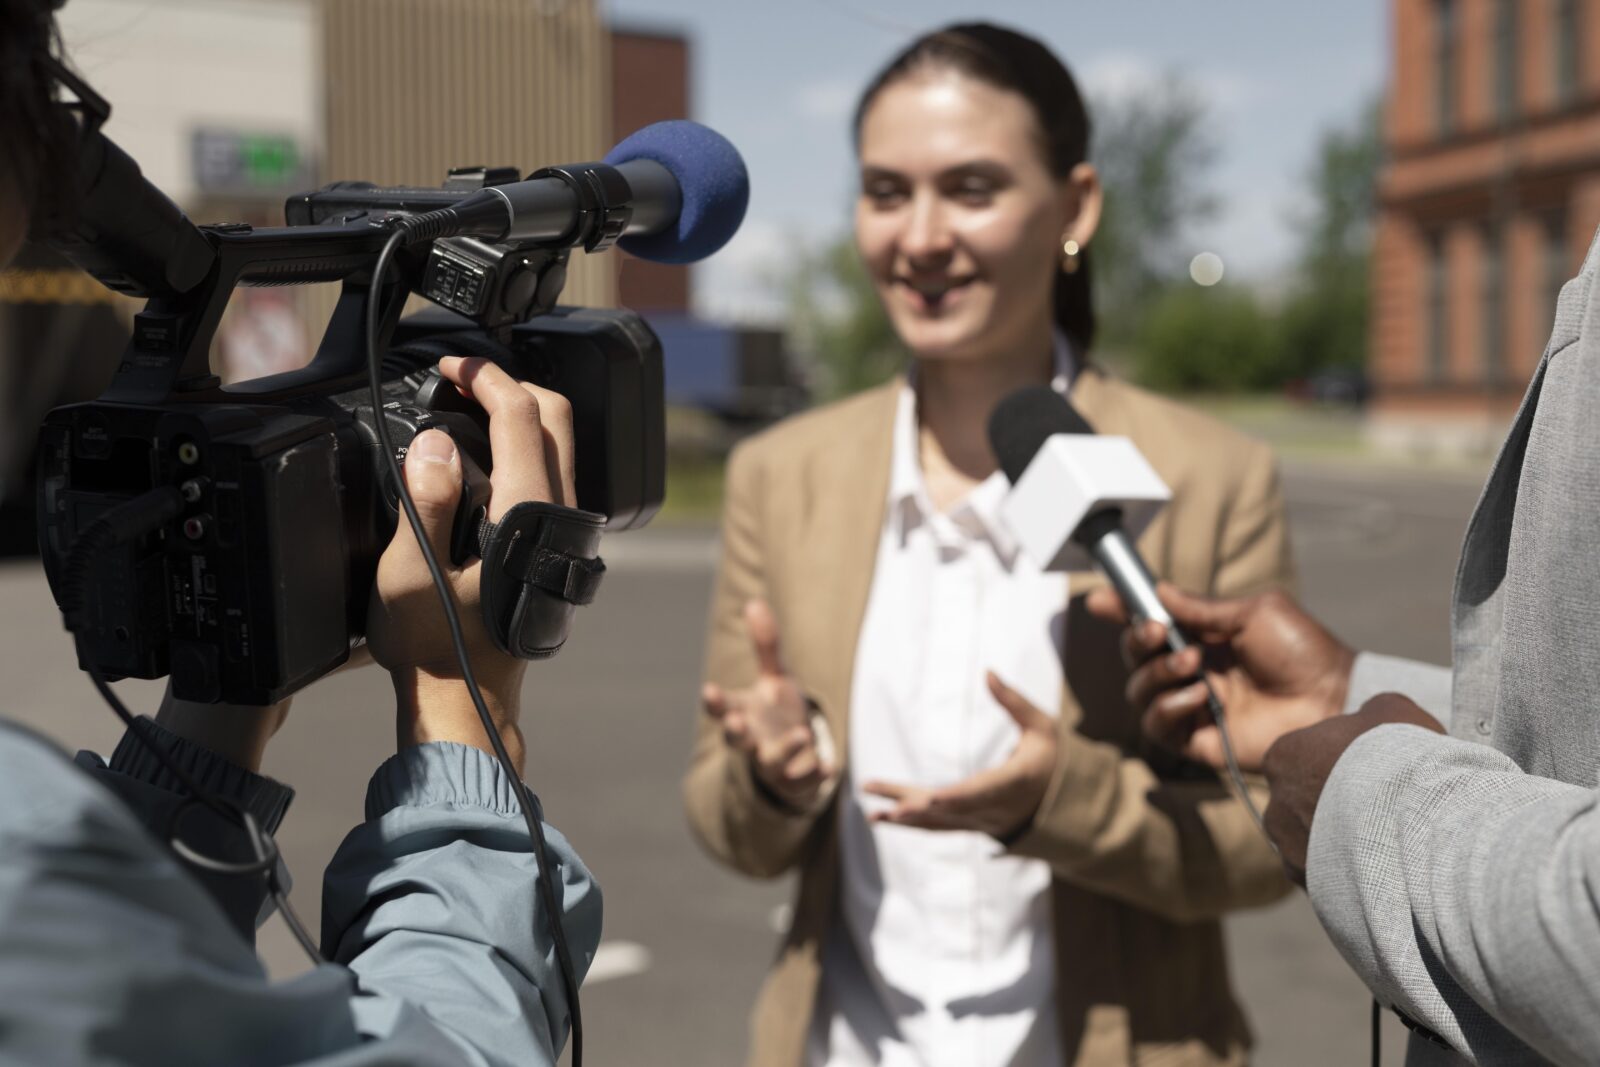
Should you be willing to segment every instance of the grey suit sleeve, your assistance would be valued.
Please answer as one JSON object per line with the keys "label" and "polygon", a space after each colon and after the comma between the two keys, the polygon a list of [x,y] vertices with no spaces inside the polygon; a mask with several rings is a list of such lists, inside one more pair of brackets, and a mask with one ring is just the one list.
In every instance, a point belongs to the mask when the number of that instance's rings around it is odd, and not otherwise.
{"label": "grey suit sleeve", "polygon": [[1357,656],[1353,666],[1344,709],[1345,714],[1356,712],[1365,702],[1382,693],[1395,692],[1409,697],[1448,729],[1450,725],[1452,689],[1452,674],[1450,668],[1382,654],[1363,652]]}
{"label": "grey suit sleeve", "polygon": [[1311,902],[1339,951],[1383,1002],[1406,1013],[1481,1064],[1590,1063],[1600,1042],[1600,799],[1596,791],[1524,774],[1509,757],[1490,748],[1396,723],[1369,731],[1349,746],[1328,779],[1312,825],[1307,868]]}

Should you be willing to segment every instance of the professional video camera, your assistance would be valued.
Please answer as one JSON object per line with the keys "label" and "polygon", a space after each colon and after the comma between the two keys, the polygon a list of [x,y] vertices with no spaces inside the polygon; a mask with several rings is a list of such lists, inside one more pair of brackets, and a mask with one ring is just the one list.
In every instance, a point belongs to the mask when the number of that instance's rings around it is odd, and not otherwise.
{"label": "professional video camera", "polygon": [[[656,335],[631,311],[557,307],[571,247],[597,253],[617,241],[644,258],[687,263],[725,244],[741,221],[749,189],[741,159],[725,139],[691,122],[662,123],[634,134],[600,162],[548,168],[521,180],[512,168],[455,169],[438,189],[396,189],[345,181],[288,200],[286,227],[194,226],[98,128],[106,107],[90,92],[82,124],[84,194],[74,219],[45,237],[114,291],[148,298],[112,381],[97,401],[55,409],[40,432],[38,536],[53,590],[76,630],[81,663],[110,678],[171,676],[174,694],[192,700],[266,705],[294,692],[343,663],[361,637],[376,561],[396,526],[395,470],[381,442],[390,438],[399,457],[414,434],[436,427],[452,434],[471,463],[451,550],[457,563],[479,552],[490,459],[483,412],[430,369],[446,354],[486,356],[518,378],[560,391],[575,409],[578,506],[589,520],[545,538],[509,593],[485,590],[486,619],[502,648],[530,659],[558,648],[574,604],[592,594],[598,531],[640,528],[660,506],[664,490],[663,356]],[[208,365],[212,338],[234,287],[336,281],[343,290],[313,360],[304,369],[223,387]],[[407,292],[420,293],[439,309],[400,319]],[[367,357],[374,350],[372,379],[384,402],[374,410]]]}

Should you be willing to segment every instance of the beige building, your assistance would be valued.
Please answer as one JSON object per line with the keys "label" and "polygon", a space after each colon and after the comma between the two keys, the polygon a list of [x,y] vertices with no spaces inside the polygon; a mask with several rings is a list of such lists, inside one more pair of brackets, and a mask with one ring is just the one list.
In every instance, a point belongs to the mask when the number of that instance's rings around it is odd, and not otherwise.
{"label": "beige building", "polygon": [[[609,147],[611,134],[610,42],[593,0],[72,0],[60,13],[68,51],[77,67],[114,106],[107,130],[197,222],[238,221],[281,226],[284,197],[338,178],[396,185],[439,185],[452,165],[507,164],[528,171],[545,164],[598,158]],[[237,294],[220,342],[238,377],[309,355],[332,303],[330,293],[245,290]],[[609,304],[615,302],[615,257],[590,257],[574,254],[564,299],[572,303]],[[290,330],[285,312],[301,320]]]}

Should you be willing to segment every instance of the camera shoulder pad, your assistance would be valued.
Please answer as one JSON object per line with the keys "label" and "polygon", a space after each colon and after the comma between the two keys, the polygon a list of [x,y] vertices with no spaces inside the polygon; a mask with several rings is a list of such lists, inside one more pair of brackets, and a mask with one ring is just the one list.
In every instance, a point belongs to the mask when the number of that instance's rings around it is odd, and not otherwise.
{"label": "camera shoulder pad", "polygon": [[606,520],[603,515],[544,502],[522,502],[510,508],[497,524],[484,517],[479,528],[479,554],[483,562],[480,586],[484,622],[499,649],[521,659],[543,659],[554,655],[566,641],[577,606],[592,602],[606,568],[597,551]]}

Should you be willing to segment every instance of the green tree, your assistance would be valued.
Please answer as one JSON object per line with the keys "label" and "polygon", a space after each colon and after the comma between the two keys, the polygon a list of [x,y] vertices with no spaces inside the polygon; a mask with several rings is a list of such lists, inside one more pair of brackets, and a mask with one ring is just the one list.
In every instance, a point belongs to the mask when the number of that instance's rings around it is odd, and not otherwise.
{"label": "green tree", "polygon": [[1171,392],[1251,390],[1273,384],[1276,377],[1274,331],[1270,316],[1264,313],[1253,294],[1243,287],[1226,285],[1204,288],[1190,283],[1169,286],[1148,308],[1135,339],[1134,372],[1140,381],[1152,388]]}
{"label": "green tree", "polygon": [[1219,203],[1204,181],[1217,156],[1202,97],[1178,75],[1170,73],[1158,83],[1134,94],[1095,100],[1091,108],[1095,132],[1090,158],[1100,173],[1106,196],[1102,220],[1091,246],[1096,301],[1104,342],[1117,348],[1135,339],[1145,312],[1188,267],[1184,238],[1189,226],[1213,217]]}
{"label": "green tree", "polygon": [[887,380],[904,362],[904,351],[892,328],[852,238],[846,234],[813,253],[802,254],[788,281],[789,325],[790,340],[796,350],[809,356],[820,374],[819,393],[827,399],[848,395]]}
{"label": "green tree", "polygon": [[1296,283],[1280,313],[1281,378],[1286,380],[1310,375],[1327,368],[1357,368],[1365,362],[1369,317],[1370,249],[1375,211],[1376,178],[1381,161],[1380,111],[1376,103],[1367,106],[1352,126],[1325,131],[1307,177],[1312,206],[1297,220],[1301,246],[1298,257]]}

